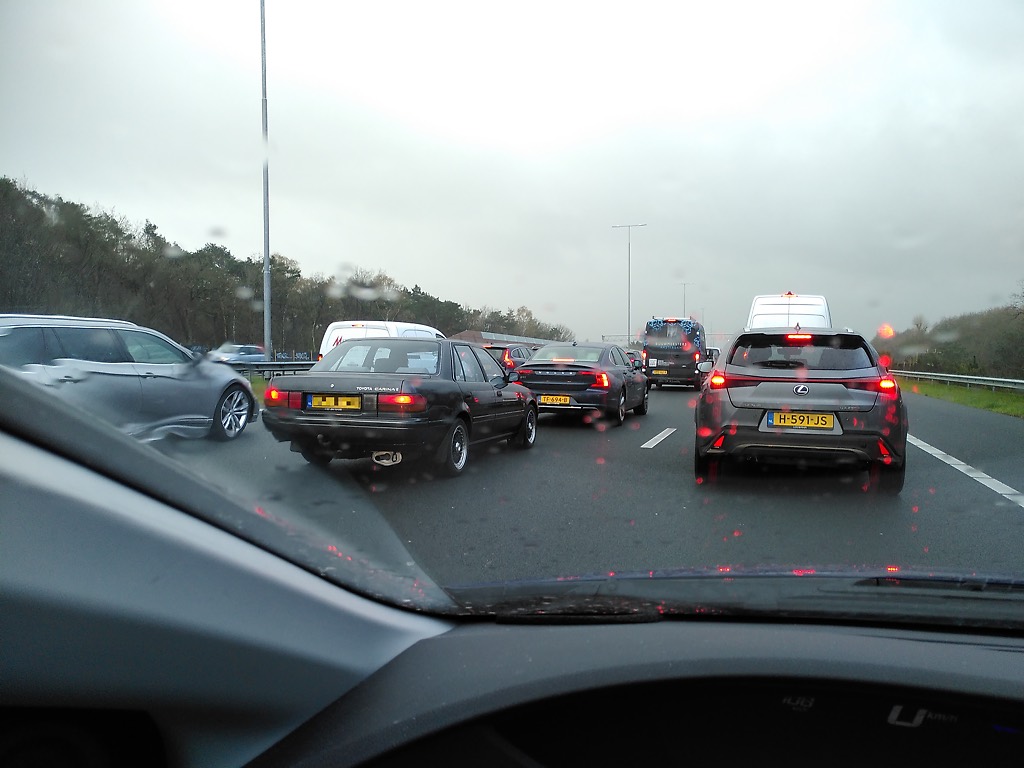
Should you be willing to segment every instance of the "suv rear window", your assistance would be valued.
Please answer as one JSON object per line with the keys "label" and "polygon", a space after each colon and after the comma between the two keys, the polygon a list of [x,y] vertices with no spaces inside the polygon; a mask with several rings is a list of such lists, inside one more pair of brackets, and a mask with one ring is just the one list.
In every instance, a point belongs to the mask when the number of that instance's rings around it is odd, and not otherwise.
{"label": "suv rear window", "polygon": [[783,369],[806,368],[810,370],[853,370],[873,367],[872,357],[863,339],[848,335],[792,334],[753,334],[741,337],[734,347],[728,361],[729,365],[742,367]]}

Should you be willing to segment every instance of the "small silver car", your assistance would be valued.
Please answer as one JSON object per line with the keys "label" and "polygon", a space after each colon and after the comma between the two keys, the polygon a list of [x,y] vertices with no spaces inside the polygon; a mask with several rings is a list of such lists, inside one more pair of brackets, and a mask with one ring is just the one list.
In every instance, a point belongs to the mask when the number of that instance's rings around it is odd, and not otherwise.
{"label": "small silver car", "polygon": [[236,344],[227,342],[207,354],[207,358],[215,362],[230,363],[266,362],[266,357],[263,346],[252,344]]}
{"label": "small silver car", "polygon": [[156,331],[122,320],[61,316],[0,314],[0,364],[43,386],[65,400],[140,439],[149,440],[173,434],[184,437],[207,437],[224,441],[236,439],[258,415],[258,405],[249,382],[229,366],[215,363],[195,354]]}

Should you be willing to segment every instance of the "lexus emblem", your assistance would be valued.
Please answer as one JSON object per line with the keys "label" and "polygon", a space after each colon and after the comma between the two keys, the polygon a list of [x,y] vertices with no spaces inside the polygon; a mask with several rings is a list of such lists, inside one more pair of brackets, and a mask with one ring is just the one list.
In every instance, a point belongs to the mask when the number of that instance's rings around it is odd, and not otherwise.
{"label": "lexus emblem", "polygon": [[805,384],[800,384],[795,386],[793,390],[796,395],[801,396],[808,395],[809,389]]}

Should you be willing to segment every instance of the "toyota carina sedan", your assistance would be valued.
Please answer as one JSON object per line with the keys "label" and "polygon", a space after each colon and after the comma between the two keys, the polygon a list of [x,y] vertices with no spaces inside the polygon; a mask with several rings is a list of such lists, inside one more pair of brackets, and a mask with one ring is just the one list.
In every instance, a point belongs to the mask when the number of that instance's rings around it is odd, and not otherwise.
{"label": "toyota carina sedan", "polygon": [[433,459],[445,475],[456,476],[464,470],[472,444],[503,439],[521,448],[531,448],[536,441],[537,403],[531,391],[518,383],[519,373],[505,371],[480,345],[456,341],[383,337],[346,340],[334,347],[306,373],[273,377],[265,394],[264,425],[279,442],[287,442],[310,463],[325,464],[336,458],[371,458],[377,463],[389,467],[411,456]]}

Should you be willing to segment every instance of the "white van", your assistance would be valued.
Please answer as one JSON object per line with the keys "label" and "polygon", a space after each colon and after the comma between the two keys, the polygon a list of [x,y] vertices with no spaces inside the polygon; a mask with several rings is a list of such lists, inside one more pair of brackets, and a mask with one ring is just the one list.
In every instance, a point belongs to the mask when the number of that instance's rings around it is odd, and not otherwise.
{"label": "white van", "polygon": [[380,337],[396,337],[444,339],[445,335],[435,328],[424,324],[406,322],[357,320],[358,321],[340,321],[332,323],[328,326],[322,341],[318,357],[320,359],[335,346],[342,341],[355,338]]}
{"label": "white van", "polygon": [[798,325],[802,328],[832,328],[831,314],[825,297],[821,295],[798,295],[791,292],[777,295],[758,295],[753,298],[745,330],[773,327],[793,327]]}

